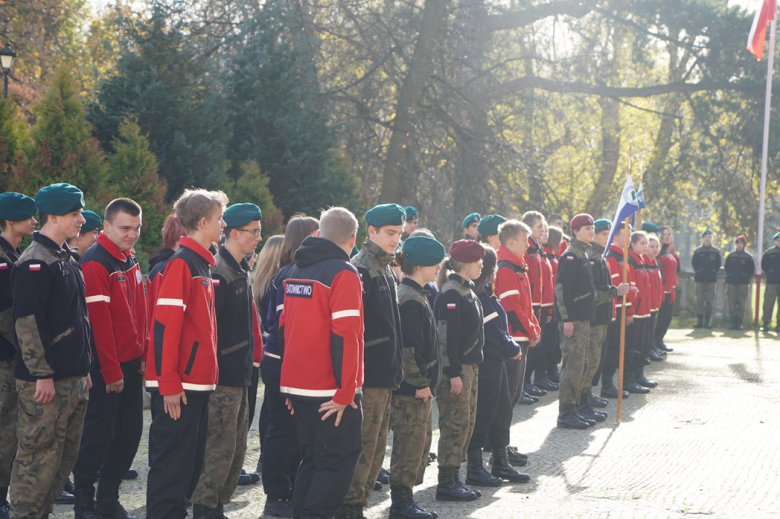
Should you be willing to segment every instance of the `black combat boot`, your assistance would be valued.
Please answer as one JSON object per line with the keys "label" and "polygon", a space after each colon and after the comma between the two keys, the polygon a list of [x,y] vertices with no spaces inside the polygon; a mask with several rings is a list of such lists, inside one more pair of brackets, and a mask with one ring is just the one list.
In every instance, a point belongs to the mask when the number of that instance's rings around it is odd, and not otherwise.
{"label": "black combat boot", "polygon": [[477,494],[470,490],[464,489],[457,477],[458,469],[444,468],[440,467],[438,475],[438,483],[436,491],[436,499],[443,501],[471,501],[477,499]]}
{"label": "black combat boot", "polygon": [[704,328],[709,329],[713,328],[712,327],[712,325],[710,322],[711,317],[710,314],[705,314],[704,319]]}
{"label": "black combat boot", "polygon": [[0,519],[10,519],[10,504],[7,500],[8,491],[8,487],[0,487]]}
{"label": "black combat boot", "polygon": [[624,380],[623,389],[631,393],[642,394],[646,394],[651,391],[647,388],[642,386],[636,382],[635,377],[635,373],[627,371],[624,374]]}
{"label": "black combat boot", "polygon": [[565,404],[561,403],[559,406],[559,415],[557,419],[557,427],[561,428],[576,429],[586,429],[592,426],[589,423],[582,420],[575,414],[575,404]]}
{"label": "black combat boot", "polygon": [[555,391],[559,390],[559,385],[544,377],[545,378],[537,378],[534,382],[534,386],[546,391]]}
{"label": "black combat boot", "polygon": [[575,409],[576,415],[582,419],[598,422],[602,422],[606,420],[606,413],[598,412],[591,407],[588,401],[588,395],[584,394],[581,397],[579,405]]}
{"label": "black combat boot", "polygon": [[402,485],[391,485],[391,505],[389,513],[390,519],[430,519],[432,515],[428,512],[420,509],[414,501],[413,496],[412,489]]}
{"label": "black combat boot", "polygon": [[82,488],[76,488],[74,491],[75,504],[74,502],[74,519],[100,519],[100,516],[95,508],[95,503],[94,499],[95,495],[95,490],[93,486],[90,486]]}
{"label": "black combat boot", "polygon": [[128,514],[119,501],[119,491],[121,480],[114,482],[103,478],[99,478],[98,483],[96,506],[96,510],[102,519],[139,519],[128,515]]}
{"label": "black combat boot", "polygon": [[646,378],[643,372],[643,368],[640,368],[638,373],[635,379],[636,383],[646,388],[654,388],[658,386],[657,382],[650,380]]}
{"label": "black combat boot", "polygon": [[[608,400],[599,397],[591,393],[588,397],[588,401],[589,405],[593,408],[604,408],[608,406]],[[614,394],[617,396],[617,393]]]}
{"label": "black combat boot", "polygon": [[704,326],[704,317],[705,316],[701,315],[696,316],[698,317],[697,323],[694,326],[693,324],[693,328],[703,328]]}
{"label": "black combat boot", "polygon": [[389,484],[390,471],[389,470],[382,467],[378,476],[377,479],[381,484],[385,485]]}
{"label": "black combat boot", "polygon": [[467,453],[468,460],[466,484],[468,485],[496,487],[502,484],[501,478],[491,476],[484,467],[483,463],[481,450],[469,451]]}
{"label": "black combat boot", "polygon": [[760,331],[764,332],[768,332],[771,331],[770,324],[769,322],[765,321],[764,320],[763,325],[760,329]]}
{"label": "black combat boot", "polygon": [[507,447],[507,451],[509,464],[513,466],[518,467],[526,466],[528,461],[528,456],[519,452],[516,447]]}
{"label": "black combat boot", "polygon": [[197,504],[193,504],[193,519],[221,519],[221,514],[217,508],[210,508],[203,505]]}
{"label": "black combat boot", "polygon": [[502,449],[495,449],[498,451],[493,453],[491,468],[491,475],[498,478],[507,480],[511,482],[524,483],[530,481],[530,476],[519,472],[510,465],[508,459],[507,448]]}
{"label": "black combat boot", "polygon": [[268,494],[266,500],[263,513],[264,516],[280,517],[289,518],[293,517],[293,506],[291,502],[285,498],[284,494]]}

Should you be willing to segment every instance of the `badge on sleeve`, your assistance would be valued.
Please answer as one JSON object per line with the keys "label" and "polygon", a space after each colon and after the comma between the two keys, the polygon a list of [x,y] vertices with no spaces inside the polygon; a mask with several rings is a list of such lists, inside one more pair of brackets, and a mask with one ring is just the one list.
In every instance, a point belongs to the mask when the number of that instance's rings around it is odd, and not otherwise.
{"label": "badge on sleeve", "polygon": [[29,270],[32,271],[40,271],[41,269],[41,264],[30,264],[29,266]]}

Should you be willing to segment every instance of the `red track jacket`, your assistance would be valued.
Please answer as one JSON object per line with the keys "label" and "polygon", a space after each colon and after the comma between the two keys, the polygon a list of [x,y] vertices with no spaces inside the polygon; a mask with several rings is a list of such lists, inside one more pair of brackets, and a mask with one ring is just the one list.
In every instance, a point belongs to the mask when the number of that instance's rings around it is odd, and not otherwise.
{"label": "red track jacket", "polygon": [[502,306],[506,311],[509,324],[509,334],[518,342],[527,342],[535,339],[540,335],[541,329],[532,308],[531,291],[525,262],[501,244],[497,252],[498,266],[495,283],[495,293],[499,299]]}
{"label": "red track jacket", "polygon": [[[612,281],[612,285],[616,286],[622,283],[623,263],[623,249],[611,244],[609,249],[605,255],[607,259]],[[633,303],[637,296],[630,290],[626,297],[627,315],[630,316],[634,315]],[[636,286],[636,280],[633,276],[630,267],[628,270],[628,283],[632,286]],[[618,308],[622,307],[623,301],[622,296],[615,299],[615,315]]]}
{"label": "red track jacket", "polygon": [[678,283],[678,278],[677,274],[679,269],[680,260],[678,255],[671,253],[667,248],[659,257],[659,261],[661,265],[663,284],[663,290],[665,295],[670,293],[670,302],[674,302],[676,298],[674,290]]}

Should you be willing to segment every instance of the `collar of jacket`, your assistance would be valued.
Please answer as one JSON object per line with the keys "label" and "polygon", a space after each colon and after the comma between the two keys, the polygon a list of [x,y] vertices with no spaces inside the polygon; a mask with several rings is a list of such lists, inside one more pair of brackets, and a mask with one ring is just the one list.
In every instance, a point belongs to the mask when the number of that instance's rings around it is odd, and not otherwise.
{"label": "collar of jacket", "polygon": [[621,248],[613,244],[611,245],[610,246],[610,251],[612,251],[622,256],[624,254],[624,250]]}
{"label": "collar of jacket", "polygon": [[8,254],[14,256],[18,259],[21,254],[21,249],[18,247],[14,248],[6,239],[0,236],[0,248]]}
{"label": "collar of jacket", "polygon": [[530,254],[538,254],[541,252],[541,248],[537,241],[532,238],[529,236],[527,242],[528,240],[528,245],[527,252]]}
{"label": "collar of jacket", "polygon": [[484,293],[489,297],[492,297],[494,293],[493,287],[493,283],[490,283],[485,285],[482,291]]}
{"label": "collar of jacket", "polygon": [[497,254],[497,261],[507,261],[513,264],[521,267],[526,270],[528,268],[524,258],[519,258],[504,245],[500,245]]}
{"label": "collar of jacket", "polygon": [[646,254],[646,253],[642,255],[642,258],[647,265],[651,265],[652,266],[657,264],[657,263],[656,259],[652,258],[650,258],[648,254]]}
{"label": "collar of jacket", "polygon": [[55,255],[62,259],[68,259],[74,251],[67,246],[67,242],[65,242],[61,245],[56,244],[53,240],[43,234],[39,231],[35,231],[33,235],[33,241],[35,241],[51,251]]}
{"label": "collar of jacket", "polygon": [[365,250],[367,254],[371,255],[373,257],[378,261],[379,261],[382,267],[388,266],[393,260],[394,256],[387,253],[374,243],[367,239],[365,242],[361,251]]}
{"label": "collar of jacket", "polygon": [[101,231],[98,236],[97,243],[105,249],[115,258],[120,261],[124,262],[127,257],[133,256],[132,252],[128,251],[124,251],[120,249],[104,234],[104,231]]}
{"label": "collar of jacket", "polygon": [[645,262],[643,258],[631,249],[629,249],[629,256],[634,259],[637,264],[641,265],[645,264]]}
{"label": "collar of jacket", "polygon": [[427,297],[431,293],[427,289],[421,286],[414,280],[408,277],[404,277],[400,284],[406,285],[415,290],[423,294]]}
{"label": "collar of jacket", "polygon": [[599,259],[600,259],[604,256],[605,251],[604,247],[594,241],[590,243],[589,248],[590,249],[592,249],[595,253],[599,255]]}
{"label": "collar of jacket", "polygon": [[589,245],[589,244],[579,240],[575,237],[573,237],[569,245],[569,249],[574,249],[575,252],[581,254],[585,254]]}
{"label": "collar of jacket", "polygon": [[451,273],[448,277],[449,280],[452,280],[461,284],[473,290],[475,287],[474,283],[471,281],[467,280],[458,274],[454,273]]}
{"label": "collar of jacket", "polygon": [[194,240],[185,236],[182,236],[179,241],[179,245],[187,248],[191,250],[196,253],[211,265],[212,267],[216,265],[214,257],[207,249]]}
{"label": "collar of jacket", "polygon": [[221,245],[218,251],[218,253],[227,264],[230,268],[239,273],[244,274],[249,270],[249,266],[247,261],[243,257],[240,264],[238,263],[232,255],[226,248],[224,245]]}

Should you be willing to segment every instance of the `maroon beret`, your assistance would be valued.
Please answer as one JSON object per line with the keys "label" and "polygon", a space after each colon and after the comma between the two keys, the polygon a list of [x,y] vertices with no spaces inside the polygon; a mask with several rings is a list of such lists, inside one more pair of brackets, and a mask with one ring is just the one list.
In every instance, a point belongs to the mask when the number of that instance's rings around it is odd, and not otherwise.
{"label": "maroon beret", "polygon": [[746,238],[744,235],[740,235],[735,238],[735,243],[740,242],[740,241],[744,244],[746,244]]}
{"label": "maroon beret", "polygon": [[475,240],[460,240],[455,242],[454,242],[449,251],[451,258],[461,263],[470,263],[475,262],[483,258],[486,254],[483,246]]}
{"label": "maroon beret", "polygon": [[569,227],[573,230],[578,229],[584,226],[590,225],[594,225],[594,221],[592,217],[588,214],[579,214],[574,217],[571,221]]}

